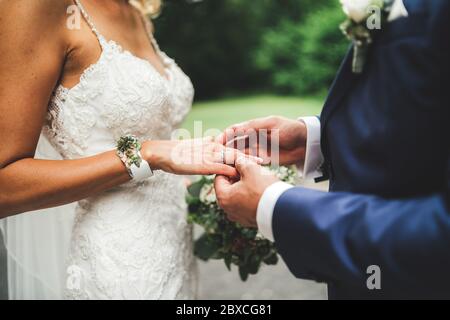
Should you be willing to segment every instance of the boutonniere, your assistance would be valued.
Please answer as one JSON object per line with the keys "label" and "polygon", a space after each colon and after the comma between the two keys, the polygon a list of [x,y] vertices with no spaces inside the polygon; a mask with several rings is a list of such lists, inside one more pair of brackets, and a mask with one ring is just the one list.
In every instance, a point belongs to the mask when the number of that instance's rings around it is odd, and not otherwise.
{"label": "boutonniere", "polygon": [[344,11],[347,16],[347,20],[342,23],[340,27],[347,38],[353,42],[354,48],[352,66],[352,71],[358,74],[362,72],[365,64],[369,47],[373,40],[373,31],[381,29],[382,24],[388,20],[390,11],[391,11],[394,0],[340,0]]}

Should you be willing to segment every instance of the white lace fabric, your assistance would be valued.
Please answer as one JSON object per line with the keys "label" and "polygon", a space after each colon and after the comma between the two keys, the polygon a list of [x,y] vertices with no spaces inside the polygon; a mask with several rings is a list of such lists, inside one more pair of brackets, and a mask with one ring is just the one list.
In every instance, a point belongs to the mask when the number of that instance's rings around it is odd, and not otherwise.
{"label": "white lace fabric", "polygon": [[[79,202],[72,237],[68,270],[67,298],[74,299],[189,299],[195,296],[195,279],[191,229],[186,220],[185,188],[181,178],[158,171],[154,176],[139,185],[130,183]],[[143,140],[150,139],[155,140],[170,139],[172,131],[181,123],[191,108],[194,92],[192,84],[176,63],[161,51],[149,31],[149,38],[165,67],[167,78],[161,75],[148,60],[142,59],[123,49],[115,41],[107,41],[97,30],[80,2],[76,3],[99,40],[102,50],[99,60],[85,71],[77,85],[70,89],[59,86],[53,96],[49,106],[47,121],[42,132],[64,159],[75,159],[89,156],[114,149],[117,140],[123,135],[132,134]]]}

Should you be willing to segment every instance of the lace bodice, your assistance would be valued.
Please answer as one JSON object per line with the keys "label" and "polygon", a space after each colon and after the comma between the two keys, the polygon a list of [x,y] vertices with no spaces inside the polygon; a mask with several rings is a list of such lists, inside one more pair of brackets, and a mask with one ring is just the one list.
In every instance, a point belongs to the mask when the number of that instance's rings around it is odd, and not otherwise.
{"label": "lace bodice", "polygon": [[[78,202],[76,219],[73,231],[67,271],[67,298],[76,299],[167,299],[194,298],[195,279],[193,271],[192,240],[191,228],[186,221],[185,185],[180,177],[157,171],[154,176],[137,185],[130,183]],[[124,50],[115,41],[107,41],[98,31],[80,2],[75,1],[98,39],[102,50],[99,60],[84,72],[78,84],[70,89],[59,86],[54,93],[49,106],[47,120],[43,133],[64,159],[75,159],[114,149],[116,141],[125,134],[133,134],[142,139],[170,139],[172,131],[181,123],[191,107],[194,90],[189,79],[174,62],[161,51],[150,33],[149,38],[165,67],[166,79],[146,60],[139,58]]]}
{"label": "lace bodice", "polygon": [[54,93],[49,106],[47,118],[43,133],[64,158],[78,158],[113,149],[118,138],[126,134],[133,134],[142,139],[170,139],[172,131],[179,125],[190,110],[194,92],[190,79],[185,75],[173,60],[160,50],[158,45],[150,32],[148,33],[150,41],[164,64],[167,79],[156,70],[151,63],[132,54],[113,41],[108,41],[101,35],[87,18],[99,40],[102,50],[99,60],[84,71],[78,84],[70,89],[59,86]]}

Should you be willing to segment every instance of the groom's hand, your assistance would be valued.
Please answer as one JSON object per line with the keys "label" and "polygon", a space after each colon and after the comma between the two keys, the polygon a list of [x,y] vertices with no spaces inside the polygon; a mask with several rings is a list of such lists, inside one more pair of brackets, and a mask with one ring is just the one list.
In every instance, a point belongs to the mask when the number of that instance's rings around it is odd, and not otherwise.
{"label": "groom's hand", "polygon": [[220,207],[227,213],[227,217],[232,221],[238,222],[245,227],[257,227],[256,216],[258,204],[266,188],[274,183],[279,181],[277,177],[268,170],[249,159],[240,156],[236,162],[236,168],[240,175],[240,180],[236,183],[231,178],[224,176],[217,176],[215,180],[215,189],[218,202]]}
{"label": "groom's hand", "polygon": [[[279,165],[286,165],[297,164],[305,159],[307,132],[305,123],[303,121],[295,120],[277,116],[271,116],[269,117],[256,119],[234,125],[226,129],[222,134],[218,136],[216,141],[229,147],[233,147],[252,155],[262,157],[266,163],[273,163],[278,159]],[[278,152],[278,155],[273,154],[272,151]],[[278,141],[278,146],[275,145]],[[254,138],[248,138],[253,136]]]}

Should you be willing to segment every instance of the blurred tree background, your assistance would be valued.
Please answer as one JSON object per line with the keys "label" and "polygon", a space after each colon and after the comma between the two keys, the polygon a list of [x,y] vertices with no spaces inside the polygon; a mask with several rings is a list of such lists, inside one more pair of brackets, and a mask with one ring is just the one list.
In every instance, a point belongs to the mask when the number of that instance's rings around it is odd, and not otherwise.
{"label": "blurred tree background", "polygon": [[155,20],[156,35],[161,46],[190,76],[196,88],[196,100],[215,99],[225,96],[240,96],[262,92],[276,94],[306,96],[322,96],[330,86],[348,45],[339,28],[339,24],[345,19],[338,0],[173,0],[164,0],[163,14]]}

